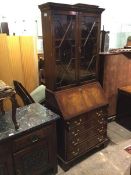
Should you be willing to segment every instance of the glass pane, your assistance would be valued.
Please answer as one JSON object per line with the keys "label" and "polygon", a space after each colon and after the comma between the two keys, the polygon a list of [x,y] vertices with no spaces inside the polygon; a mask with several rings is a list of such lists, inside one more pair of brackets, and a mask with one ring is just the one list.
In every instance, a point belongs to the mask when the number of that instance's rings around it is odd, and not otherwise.
{"label": "glass pane", "polygon": [[96,77],[96,65],[97,49],[98,29],[98,25],[97,18],[93,17],[86,16],[82,16],[81,19],[81,46],[80,63],[80,80],[86,80],[95,79]]}
{"label": "glass pane", "polygon": [[73,15],[55,15],[53,21],[54,21],[55,45],[55,49],[56,67],[56,86],[59,87],[71,84],[75,81],[75,64],[76,60],[75,53],[75,27],[76,23],[75,16]]}

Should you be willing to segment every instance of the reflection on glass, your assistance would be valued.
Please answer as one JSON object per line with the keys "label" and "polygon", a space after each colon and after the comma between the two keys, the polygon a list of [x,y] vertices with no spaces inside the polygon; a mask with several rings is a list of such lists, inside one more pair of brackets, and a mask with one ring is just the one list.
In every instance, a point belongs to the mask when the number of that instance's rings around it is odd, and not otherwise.
{"label": "reflection on glass", "polygon": [[57,70],[56,83],[57,87],[58,87],[70,84],[74,82],[75,80],[75,41],[75,16],[71,15],[55,15],[53,20],[54,20],[55,41],[55,45],[56,63],[56,72]]}
{"label": "reflection on glass", "polygon": [[[87,81],[92,79],[96,79],[96,61],[98,53],[98,31],[99,27],[98,18],[96,18],[92,16],[88,16],[84,15],[80,17],[79,28],[80,30],[77,31],[76,26],[76,16],[74,15],[64,15],[60,14],[62,15],[54,15],[54,41],[55,47],[56,69],[56,86],[59,87],[75,83],[78,81],[82,82],[83,81]],[[76,39],[78,42],[79,48],[80,51],[76,50]],[[76,36],[76,32],[78,32],[77,34]],[[77,54],[77,59],[76,57]],[[77,74],[77,79],[76,77]]]}
{"label": "reflection on glass", "polygon": [[96,66],[97,46],[98,28],[98,24],[97,20],[93,17],[82,16],[81,21],[81,46],[80,63],[80,76],[79,74],[80,80],[84,80],[95,79],[96,75]]}

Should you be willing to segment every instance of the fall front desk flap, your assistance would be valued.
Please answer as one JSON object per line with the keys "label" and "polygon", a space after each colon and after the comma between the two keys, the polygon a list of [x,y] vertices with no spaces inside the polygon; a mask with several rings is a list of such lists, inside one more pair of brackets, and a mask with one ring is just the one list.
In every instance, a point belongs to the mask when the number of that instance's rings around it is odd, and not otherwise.
{"label": "fall front desk flap", "polygon": [[80,86],[75,87],[57,92],[55,94],[56,99],[61,112],[65,120],[71,119],[72,118],[76,116],[84,113],[94,109],[98,107],[107,105],[108,104],[107,100],[105,96],[102,88],[98,82],[93,82],[95,83],[92,83]]}

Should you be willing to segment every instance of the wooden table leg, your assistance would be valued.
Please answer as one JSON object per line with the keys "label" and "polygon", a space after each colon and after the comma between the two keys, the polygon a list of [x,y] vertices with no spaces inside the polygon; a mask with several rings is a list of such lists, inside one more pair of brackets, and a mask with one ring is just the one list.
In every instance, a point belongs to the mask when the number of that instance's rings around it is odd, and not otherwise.
{"label": "wooden table leg", "polygon": [[5,115],[4,107],[3,106],[3,100],[4,99],[0,100],[0,108],[2,115]]}
{"label": "wooden table leg", "polygon": [[12,107],[12,120],[15,126],[15,129],[18,129],[19,127],[19,125],[16,120],[16,110],[17,104],[15,96],[15,95],[14,93],[11,97]]}

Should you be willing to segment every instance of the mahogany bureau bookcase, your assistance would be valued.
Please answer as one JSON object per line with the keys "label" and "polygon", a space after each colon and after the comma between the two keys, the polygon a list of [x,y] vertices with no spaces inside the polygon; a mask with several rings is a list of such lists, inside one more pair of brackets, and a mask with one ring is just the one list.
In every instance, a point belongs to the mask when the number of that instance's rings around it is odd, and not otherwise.
{"label": "mahogany bureau bookcase", "polygon": [[99,54],[100,33],[101,19],[101,14],[104,9],[94,5],[80,4],[71,5],[67,4],[50,3],[46,3],[39,6],[42,18],[43,40],[44,51],[45,67],[46,102],[47,107],[58,113],[61,117],[57,124],[58,150],[58,159],[63,169],[68,170],[73,163],[80,157],[96,147],[98,147],[106,143],[107,139],[107,102],[102,88],[98,82]]}
{"label": "mahogany bureau bookcase", "polygon": [[17,110],[17,114],[16,116],[20,126],[16,131],[10,116],[6,114],[5,116],[0,116],[0,175],[39,175],[54,174],[57,172],[57,168],[56,145],[56,120],[60,117],[46,108],[37,103],[35,103],[24,107]]}

